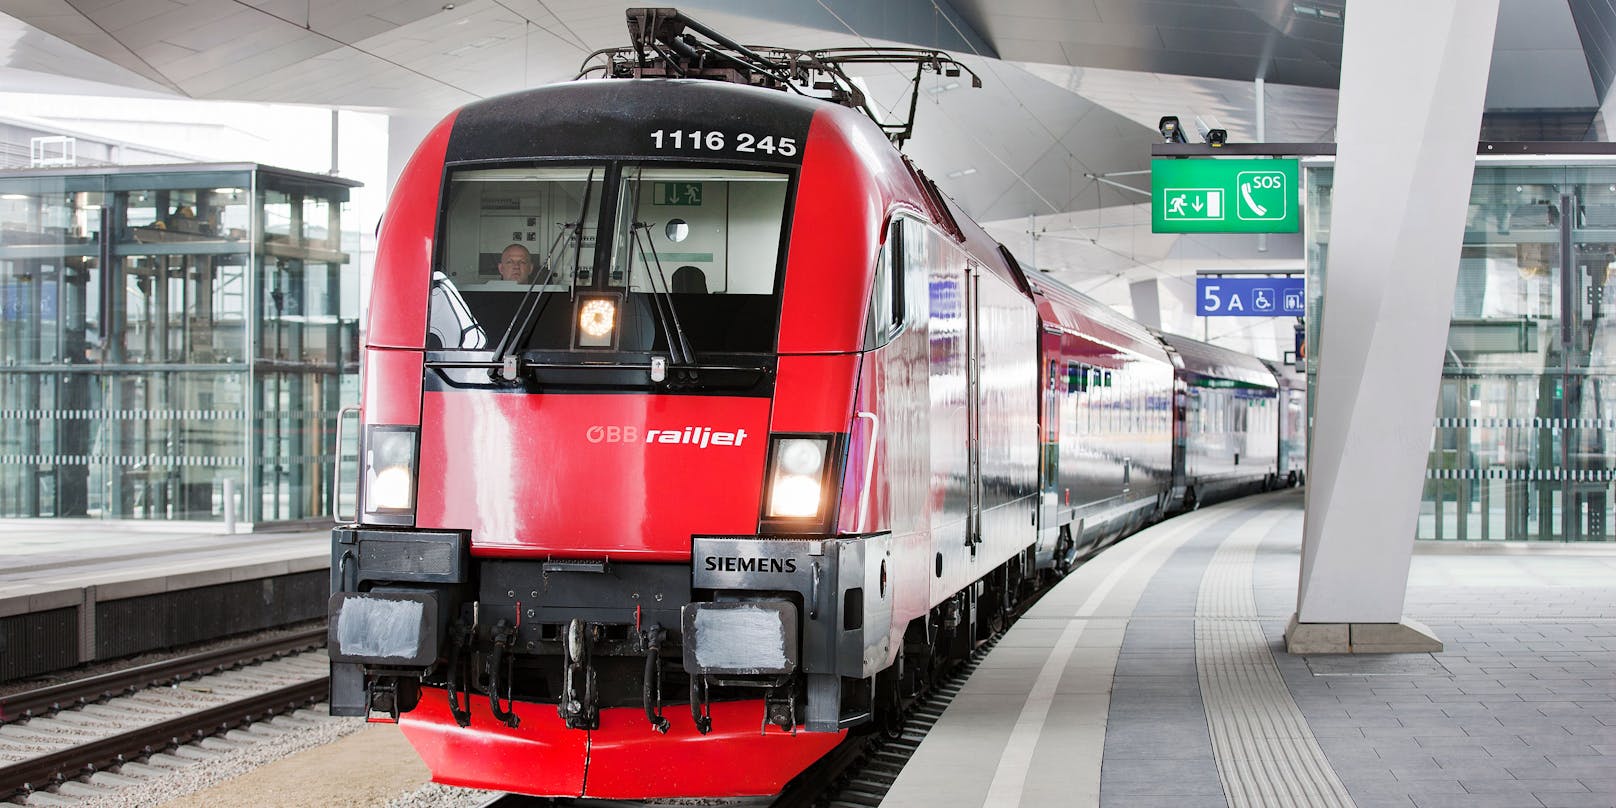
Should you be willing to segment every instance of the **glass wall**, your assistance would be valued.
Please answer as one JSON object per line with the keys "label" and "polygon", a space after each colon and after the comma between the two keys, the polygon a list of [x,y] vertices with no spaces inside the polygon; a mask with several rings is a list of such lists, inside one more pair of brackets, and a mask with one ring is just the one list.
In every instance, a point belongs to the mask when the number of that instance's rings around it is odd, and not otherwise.
{"label": "glass wall", "polygon": [[314,519],[328,513],[336,412],[356,394],[357,301],[342,296],[349,260],[339,247],[350,182],[247,165],[152,169],[0,173],[0,517],[84,517],[110,519],[222,521],[229,492],[233,519],[248,523]]}
{"label": "glass wall", "polygon": [[[1611,541],[1616,460],[1606,443],[1616,424],[1616,338],[1608,317],[1616,264],[1616,165],[1558,163],[1479,162],[1472,187],[1418,533],[1424,539]],[[1310,315],[1318,315],[1329,243],[1328,217],[1331,169],[1319,165],[1308,169]],[[1309,344],[1317,345],[1318,316],[1309,317]]]}

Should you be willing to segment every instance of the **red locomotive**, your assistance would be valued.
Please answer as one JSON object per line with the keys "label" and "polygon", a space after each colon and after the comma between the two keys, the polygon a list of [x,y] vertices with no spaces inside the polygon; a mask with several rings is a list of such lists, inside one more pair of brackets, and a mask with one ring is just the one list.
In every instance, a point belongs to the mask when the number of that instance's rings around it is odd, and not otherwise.
{"label": "red locomotive", "polygon": [[[333,531],[332,712],[398,721],[439,782],[552,796],[629,798],[772,795],[854,729],[890,717],[945,660],[969,652],[1025,594],[1085,551],[1195,499],[1198,478],[1184,462],[1226,450],[1191,433],[1215,399],[1248,454],[1202,483],[1273,484],[1275,458],[1245,448],[1278,438],[1245,414],[1275,409],[1273,376],[1227,379],[1122,317],[1021,267],[892,146],[908,132],[872,123],[840,68],[863,52],[754,53],[663,10],[630,10],[637,48],[605,55],[608,78],[546,87],[472,104],[450,115],[425,139],[400,177],[381,230],[364,368],[360,518]],[[960,70],[945,54],[903,51],[898,58],[919,69]],[[790,90],[807,75],[829,76],[829,102]]]}

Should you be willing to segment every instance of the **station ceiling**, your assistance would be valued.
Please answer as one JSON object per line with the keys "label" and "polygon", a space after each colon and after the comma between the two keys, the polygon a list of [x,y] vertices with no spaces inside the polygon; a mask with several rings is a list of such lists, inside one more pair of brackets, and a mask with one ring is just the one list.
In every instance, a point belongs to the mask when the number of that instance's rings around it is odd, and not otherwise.
{"label": "station ceiling", "polygon": [[[737,41],[804,48],[892,44],[939,47],[960,56],[983,76],[983,90],[940,76],[923,80],[916,136],[907,149],[938,183],[1020,254],[1107,301],[1126,304],[1126,281],[1176,275],[1218,262],[1247,266],[1299,261],[1299,246],[1258,251],[1250,238],[1157,237],[1149,234],[1145,171],[1158,117],[1174,113],[1188,124],[1197,114],[1227,128],[1231,142],[1256,140],[1255,78],[1265,79],[1267,142],[1333,141],[1344,15],[1351,12],[1342,0],[688,0],[680,8]],[[474,99],[572,78],[594,50],[627,44],[623,1],[573,0],[0,0],[0,80],[7,88],[293,103],[435,116]],[[1532,131],[1562,139],[1605,138],[1600,113],[1616,70],[1616,11],[1611,0],[1503,0],[1487,101],[1496,140]],[[893,109],[902,103],[908,77],[877,69],[863,76],[875,98]]]}

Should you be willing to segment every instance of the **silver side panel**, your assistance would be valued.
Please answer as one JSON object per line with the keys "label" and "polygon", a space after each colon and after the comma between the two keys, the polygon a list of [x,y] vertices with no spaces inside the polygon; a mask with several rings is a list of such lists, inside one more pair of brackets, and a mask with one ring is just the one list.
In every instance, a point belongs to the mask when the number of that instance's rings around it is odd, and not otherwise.
{"label": "silver side panel", "polygon": [[893,601],[891,586],[892,543],[890,533],[864,537],[813,540],[758,537],[695,537],[692,549],[692,587],[730,592],[796,592],[802,597],[802,671],[866,679],[884,667],[889,656]]}

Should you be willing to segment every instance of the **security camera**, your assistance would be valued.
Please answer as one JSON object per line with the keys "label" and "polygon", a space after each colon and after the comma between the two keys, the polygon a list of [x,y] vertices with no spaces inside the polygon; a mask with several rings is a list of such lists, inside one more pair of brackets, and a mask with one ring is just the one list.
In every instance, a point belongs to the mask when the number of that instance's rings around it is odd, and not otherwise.
{"label": "security camera", "polygon": [[1187,143],[1187,139],[1183,133],[1179,120],[1176,116],[1164,116],[1159,121],[1158,130],[1162,137],[1164,143]]}
{"label": "security camera", "polygon": [[1195,122],[1198,133],[1205,143],[1214,148],[1223,146],[1227,140],[1227,131],[1215,124],[1219,123],[1214,119],[1210,124],[1198,115]]}

